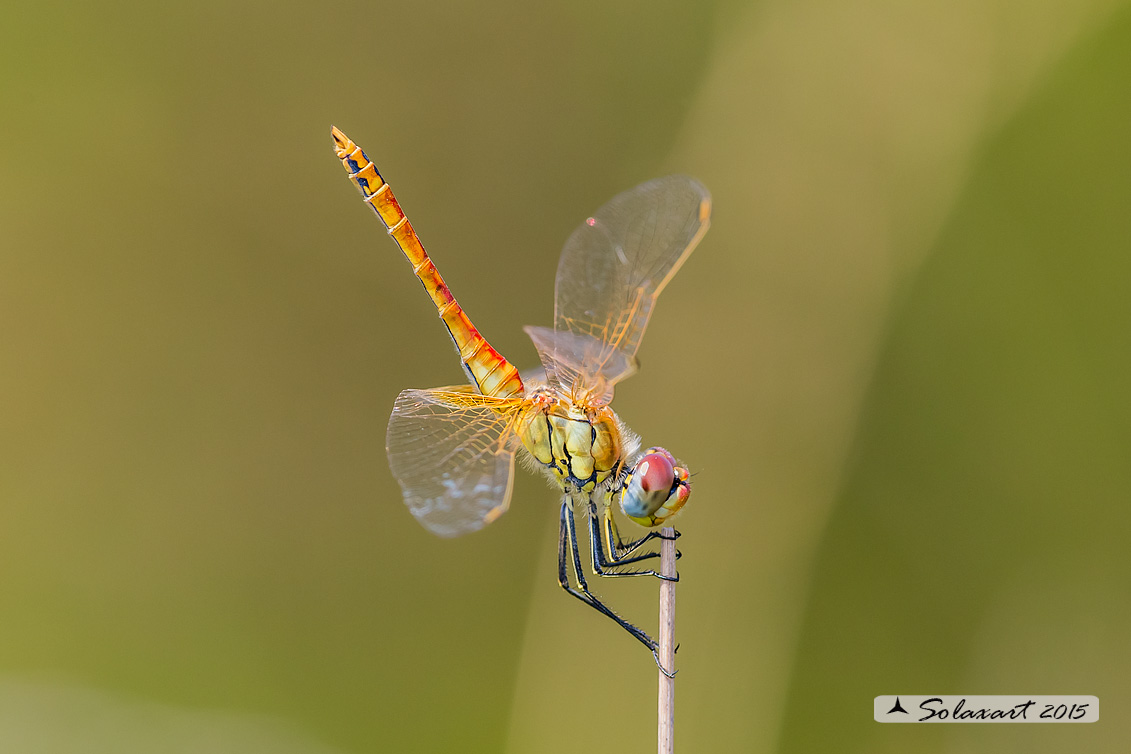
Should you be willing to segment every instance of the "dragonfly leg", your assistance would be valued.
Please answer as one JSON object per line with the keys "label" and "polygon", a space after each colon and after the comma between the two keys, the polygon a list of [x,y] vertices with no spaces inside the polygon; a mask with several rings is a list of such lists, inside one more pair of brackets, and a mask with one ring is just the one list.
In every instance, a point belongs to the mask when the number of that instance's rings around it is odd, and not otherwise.
{"label": "dragonfly leg", "polygon": [[661,673],[662,673],[669,678],[674,678],[678,670],[669,671],[668,669],[664,667],[659,658],[657,650],[653,650],[653,656],[657,666]]}
{"label": "dragonfly leg", "polygon": [[[610,618],[654,653],[658,648],[657,642],[640,629],[620,617],[590,592],[583,574],[572,508],[568,496],[562,503],[559,539],[559,583],[565,591]],[[572,558],[578,588],[574,589],[569,580],[569,562]]]}
{"label": "dragonfly leg", "polygon": [[596,504],[590,502],[588,511],[593,571],[598,575],[606,577],[635,576],[652,576],[669,581],[679,581],[679,575],[672,577],[666,576],[653,569],[622,571],[614,571],[610,569],[631,564],[658,557],[661,553],[651,552],[636,556],[629,556],[646,542],[655,538],[666,539],[660,533],[652,532],[637,540],[626,544],[622,543],[609,507],[605,508],[603,520],[599,525]]}
{"label": "dragonfly leg", "polygon": [[[681,536],[680,532],[674,530],[674,536],[669,538],[661,531],[653,531],[636,540],[627,543],[623,542],[613,516],[611,506],[606,506],[603,524],[605,540],[609,545],[609,551],[615,553],[618,558],[630,554],[644,544],[652,539],[669,540],[676,540]],[[647,557],[658,557],[659,553],[653,553]],[[677,553],[677,559],[682,556]]]}

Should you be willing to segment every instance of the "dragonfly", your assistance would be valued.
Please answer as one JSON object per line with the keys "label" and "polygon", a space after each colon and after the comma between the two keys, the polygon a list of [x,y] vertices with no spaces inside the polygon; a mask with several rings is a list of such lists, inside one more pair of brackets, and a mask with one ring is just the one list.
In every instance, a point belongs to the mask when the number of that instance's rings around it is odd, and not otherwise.
{"label": "dragonfly", "polygon": [[[334,150],[349,176],[412,266],[453,340],[469,384],[429,389],[407,389],[396,398],[387,429],[387,459],[409,510],[425,528],[444,538],[479,530],[506,512],[511,499],[516,455],[561,492],[557,582],[568,593],[609,617],[651,651],[662,671],[654,638],[613,611],[590,590],[583,571],[574,511],[587,517],[592,571],[603,577],[651,576],[676,581],[645,565],[660,554],[643,547],[649,540],[679,537],[658,531],[686,504],[691,490],[689,468],[663,447],[646,447],[610,407],[616,385],[637,371],[636,354],[659,295],[708,230],[712,201],[706,188],[691,177],[671,176],[646,182],[613,198],[579,226],[565,244],[556,274],[554,327],[526,327],[543,367],[523,374],[489,344],[472,323],[443,280],[389,186],[365,152],[336,127],[331,128]],[[615,506],[631,521],[651,530],[636,539],[623,540],[613,515]]]}

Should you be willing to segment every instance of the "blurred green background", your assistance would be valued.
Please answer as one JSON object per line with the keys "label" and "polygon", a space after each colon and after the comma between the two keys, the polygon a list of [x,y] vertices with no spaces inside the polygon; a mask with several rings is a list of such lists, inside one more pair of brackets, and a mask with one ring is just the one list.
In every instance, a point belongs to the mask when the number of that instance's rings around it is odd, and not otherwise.
{"label": "blurred green background", "polygon": [[[460,382],[452,346],[404,261],[350,186],[329,147],[331,122],[362,144],[389,180],[446,278],[483,333],[521,367],[536,362],[520,326],[550,323],[557,251],[576,223],[619,190],[670,171],[697,175],[715,194],[714,227],[664,295],[641,351],[642,371],[618,391],[616,409],[648,442],[666,444],[698,473],[682,528],[676,739],[684,752],[1124,752],[1131,737],[1131,391],[1131,13],[1115,0],[762,2],[380,3],[7,3],[0,41],[0,752],[546,752],[654,750],[655,666],[633,640],[555,586],[556,498],[541,480],[521,472],[510,512],[484,532],[451,542],[431,537],[405,511],[383,456],[385,421],[398,390]],[[1098,694],[1102,720],[1089,726],[892,726],[870,720],[872,697],[896,693]],[[645,628],[655,626],[655,584],[620,580],[597,590]]]}

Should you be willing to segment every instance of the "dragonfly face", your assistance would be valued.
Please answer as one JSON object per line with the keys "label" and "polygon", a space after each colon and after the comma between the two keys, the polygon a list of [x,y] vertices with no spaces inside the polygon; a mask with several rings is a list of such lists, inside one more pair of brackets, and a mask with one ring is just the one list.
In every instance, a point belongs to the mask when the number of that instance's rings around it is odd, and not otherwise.
{"label": "dragonfly face", "polygon": [[627,517],[639,524],[650,527],[661,525],[682,508],[690,494],[689,471],[666,450],[658,447],[652,447],[640,458],[628,473],[620,494],[620,507]]}
{"label": "dragonfly face", "polygon": [[[655,531],[627,544],[619,537],[611,510],[614,496],[629,519],[650,528],[665,524],[686,502],[690,493],[688,470],[663,448],[650,448],[641,456],[639,440],[609,407],[616,385],[636,371],[636,354],[658,296],[708,229],[711,206],[708,190],[692,178],[671,176],[650,181],[615,197],[584,221],[567,240],[557,268],[554,327],[526,327],[542,362],[543,374],[525,377],[483,338],[449,290],[386,182],[360,147],[335,128],[332,132],[336,155],[371,209],[378,215],[424,286],[457,349],[470,385],[402,391],[394,405],[387,432],[388,461],[410,511],[426,528],[441,536],[456,536],[482,528],[505,512],[511,499],[515,453],[524,452],[562,491],[559,543],[559,582],[569,593],[611,618],[654,652],[657,644],[644,632],[620,618],[591,593],[582,575],[574,508],[588,517],[594,573],[604,576],[663,576],[654,570],[631,570],[633,565],[659,556],[654,551],[637,554],[645,543],[664,535]],[[568,580],[571,562],[576,588]]]}

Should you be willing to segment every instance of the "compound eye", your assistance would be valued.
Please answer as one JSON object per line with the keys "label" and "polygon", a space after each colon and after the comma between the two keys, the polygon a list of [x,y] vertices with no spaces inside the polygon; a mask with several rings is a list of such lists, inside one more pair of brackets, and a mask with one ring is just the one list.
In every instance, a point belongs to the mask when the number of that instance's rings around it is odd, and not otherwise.
{"label": "compound eye", "polygon": [[676,481],[676,473],[670,454],[665,452],[649,452],[639,460],[631,473],[622,493],[621,506],[627,516],[634,518],[646,518],[655,513],[667,500]]}
{"label": "compound eye", "polygon": [[651,453],[643,457],[637,465],[635,476],[639,477],[641,490],[646,493],[653,492],[663,492],[665,499],[675,480],[675,469],[669,458],[665,455],[660,453]]}

